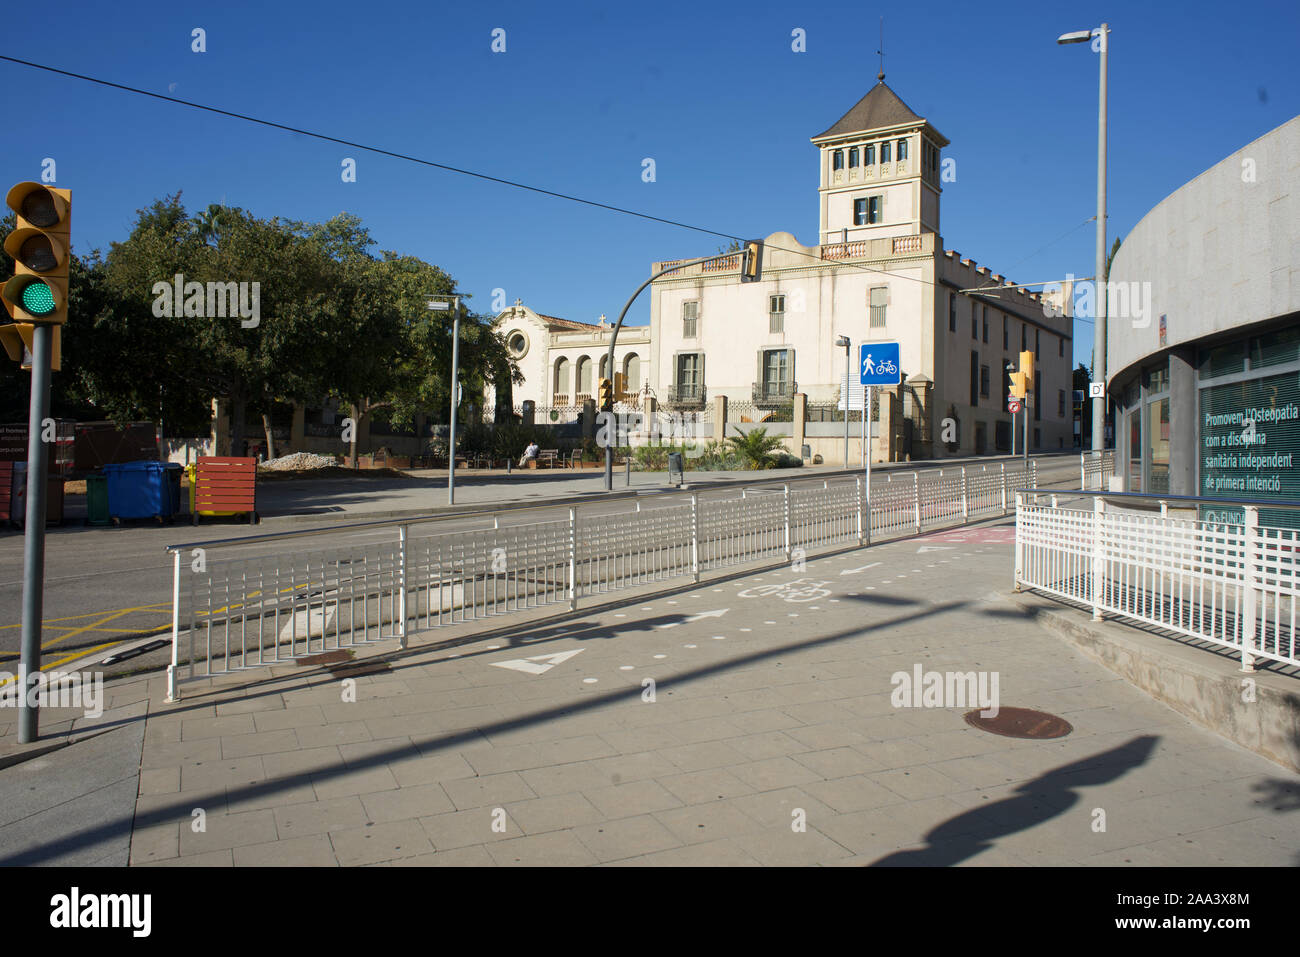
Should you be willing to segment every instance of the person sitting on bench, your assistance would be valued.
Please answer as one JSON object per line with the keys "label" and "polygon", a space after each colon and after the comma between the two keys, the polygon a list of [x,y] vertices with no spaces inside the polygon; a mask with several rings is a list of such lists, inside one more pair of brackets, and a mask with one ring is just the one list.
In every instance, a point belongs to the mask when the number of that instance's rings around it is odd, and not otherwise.
{"label": "person sitting on bench", "polygon": [[527,447],[519,463],[519,468],[524,468],[529,461],[536,461],[539,451],[539,445],[533,440]]}

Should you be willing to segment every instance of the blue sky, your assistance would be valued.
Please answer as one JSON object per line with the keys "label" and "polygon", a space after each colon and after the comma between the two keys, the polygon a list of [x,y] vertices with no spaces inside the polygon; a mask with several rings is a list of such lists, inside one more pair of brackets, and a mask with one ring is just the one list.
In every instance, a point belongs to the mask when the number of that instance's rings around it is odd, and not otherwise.
{"label": "blue sky", "polygon": [[[90,3],[73,0],[50,14],[28,4],[6,11],[2,53],[137,87],[741,236],[789,230],[804,244],[817,240],[817,151],[808,141],[850,108],[876,81],[879,17],[884,14],[887,83],[950,140],[958,178],[944,187],[941,225],[944,244],[1022,283],[1093,272],[1095,195],[1097,62],[1087,45],[1057,46],[1061,32],[1110,23],[1110,236],[1123,235],[1160,199],[1234,151],[1300,112],[1297,4],[1009,3],[922,5],[656,2],[652,4],[552,3],[156,2]],[[656,260],[711,254],[723,239],[533,194],[0,62],[11,129],[21,102],[43,118],[28,137],[8,136],[0,161],[0,182],[38,179],[45,156],[57,161],[57,185],[74,190],[74,245],[80,254],[125,237],[138,209],[177,189],[192,212],[222,201],[267,216],[320,220],[346,210],[362,217],[382,248],[417,255],[446,269],[486,312],[496,288],[544,313],[586,321],[616,313]],[[1088,361],[1093,327],[1076,322],[1076,359]],[[357,159],[357,182],[341,182],[341,160]],[[194,27],[206,30],[207,53],[191,52]],[[648,322],[648,295],[631,310],[630,322]],[[790,50],[794,28],[806,30],[807,53]],[[506,53],[490,51],[495,28],[506,30]],[[645,157],[656,160],[656,182],[641,181]]]}

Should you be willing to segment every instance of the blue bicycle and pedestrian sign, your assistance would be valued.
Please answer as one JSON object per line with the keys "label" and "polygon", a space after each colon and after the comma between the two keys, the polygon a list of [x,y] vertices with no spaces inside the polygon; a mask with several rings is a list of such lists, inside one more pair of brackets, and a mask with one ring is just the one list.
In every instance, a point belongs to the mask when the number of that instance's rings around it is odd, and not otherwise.
{"label": "blue bicycle and pedestrian sign", "polygon": [[900,358],[900,348],[898,342],[867,342],[860,345],[860,380],[862,385],[878,385],[891,386],[901,383]]}

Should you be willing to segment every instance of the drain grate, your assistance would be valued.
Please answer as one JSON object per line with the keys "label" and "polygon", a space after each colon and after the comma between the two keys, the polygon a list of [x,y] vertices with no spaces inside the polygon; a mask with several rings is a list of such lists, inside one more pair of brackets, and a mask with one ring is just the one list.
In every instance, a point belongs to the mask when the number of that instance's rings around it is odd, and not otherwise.
{"label": "drain grate", "polygon": [[997,717],[983,718],[979,710],[971,711],[964,715],[965,722],[978,729],[1003,736],[1030,739],[1051,739],[1065,736],[1073,731],[1072,725],[1063,718],[1039,710],[1011,707],[999,708]]}
{"label": "drain grate", "polygon": [[347,663],[353,661],[353,654],[346,650],[334,650],[295,658],[295,663],[300,666],[309,667]]}

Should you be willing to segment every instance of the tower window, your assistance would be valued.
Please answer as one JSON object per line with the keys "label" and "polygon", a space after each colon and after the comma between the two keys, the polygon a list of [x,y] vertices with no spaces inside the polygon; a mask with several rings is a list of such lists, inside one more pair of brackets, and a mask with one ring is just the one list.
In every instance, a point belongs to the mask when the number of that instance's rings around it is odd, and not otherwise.
{"label": "tower window", "polygon": [[854,225],[871,225],[881,222],[881,196],[871,196],[854,200]]}
{"label": "tower window", "polygon": [[899,139],[897,144],[898,160],[901,161],[908,159],[908,139]]}
{"label": "tower window", "polygon": [[949,326],[950,332],[956,332],[957,325],[956,310],[956,293],[949,293]]}
{"label": "tower window", "polygon": [[989,397],[990,377],[990,367],[987,365],[980,365],[980,397],[986,398]]}
{"label": "tower window", "polygon": [[855,147],[849,150],[848,163],[850,169],[858,168],[859,166],[860,153],[859,148]]}
{"label": "tower window", "polygon": [[874,166],[876,163],[876,150],[874,144],[868,144],[864,146],[864,161],[866,166]]}
{"label": "tower window", "polygon": [[888,140],[880,144],[880,157],[881,163],[887,163],[891,162],[891,144]]}
{"label": "tower window", "polygon": [[844,154],[842,150],[837,150],[833,152],[833,170],[838,171],[844,169]]}

